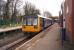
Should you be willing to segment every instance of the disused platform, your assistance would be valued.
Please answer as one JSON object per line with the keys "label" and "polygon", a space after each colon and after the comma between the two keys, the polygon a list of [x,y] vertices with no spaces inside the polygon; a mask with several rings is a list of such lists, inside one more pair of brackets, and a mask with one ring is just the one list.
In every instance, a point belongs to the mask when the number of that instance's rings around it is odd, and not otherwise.
{"label": "disused platform", "polygon": [[22,28],[22,26],[18,26],[16,27],[12,27],[4,28],[0,28],[0,33],[10,31],[20,29]]}
{"label": "disused platform", "polygon": [[[56,23],[52,25],[51,28],[49,26],[50,29],[49,30],[45,29],[47,30],[44,35],[44,36],[38,39],[34,42],[33,41],[32,45],[27,45],[29,47],[19,47],[22,49],[14,49],[17,50],[62,50],[60,39],[60,26]],[[25,46],[26,46],[26,45],[22,44]],[[27,44],[28,44],[28,43],[27,42]]]}

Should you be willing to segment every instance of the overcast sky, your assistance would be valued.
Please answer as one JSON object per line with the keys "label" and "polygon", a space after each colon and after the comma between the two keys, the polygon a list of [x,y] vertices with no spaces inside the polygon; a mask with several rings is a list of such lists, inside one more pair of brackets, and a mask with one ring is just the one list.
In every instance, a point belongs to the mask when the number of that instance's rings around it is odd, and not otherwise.
{"label": "overcast sky", "polygon": [[[27,0],[28,1],[32,3],[32,4],[36,4],[34,5],[41,10],[41,13],[46,10],[46,11],[50,11],[48,12],[52,13],[53,16],[58,16],[59,14],[58,15],[60,8],[60,6],[63,0]],[[25,0],[23,0],[25,1],[27,1]]]}

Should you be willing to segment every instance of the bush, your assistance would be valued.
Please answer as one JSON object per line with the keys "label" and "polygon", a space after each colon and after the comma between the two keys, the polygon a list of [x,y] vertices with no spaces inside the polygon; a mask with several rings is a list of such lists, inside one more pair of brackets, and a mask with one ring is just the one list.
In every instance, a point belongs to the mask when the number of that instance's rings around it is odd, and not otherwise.
{"label": "bush", "polygon": [[0,25],[7,25],[11,22],[9,20],[0,20]]}

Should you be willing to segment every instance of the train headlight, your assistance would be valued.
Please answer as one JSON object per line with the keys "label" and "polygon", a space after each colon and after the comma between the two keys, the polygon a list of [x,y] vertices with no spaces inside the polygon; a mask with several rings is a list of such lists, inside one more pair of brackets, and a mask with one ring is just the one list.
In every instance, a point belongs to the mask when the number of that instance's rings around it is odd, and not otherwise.
{"label": "train headlight", "polygon": [[34,28],[37,28],[37,26],[34,26]]}
{"label": "train headlight", "polygon": [[25,26],[24,27],[25,29]]}

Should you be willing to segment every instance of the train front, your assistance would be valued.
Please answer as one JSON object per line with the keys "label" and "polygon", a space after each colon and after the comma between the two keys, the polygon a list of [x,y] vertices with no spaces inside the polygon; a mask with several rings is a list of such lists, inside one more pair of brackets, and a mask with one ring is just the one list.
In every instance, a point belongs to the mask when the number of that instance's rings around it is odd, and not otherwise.
{"label": "train front", "polygon": [[22,31],[25,32],[34,32],[32,33],[37,32],[41,31],[40,30],[39,25],[39,20],[38,16],[33,15],[35,16],[31,15],[26,15],[28,16],[24,16],[23,20]]}

